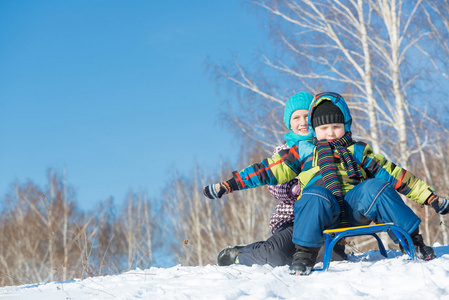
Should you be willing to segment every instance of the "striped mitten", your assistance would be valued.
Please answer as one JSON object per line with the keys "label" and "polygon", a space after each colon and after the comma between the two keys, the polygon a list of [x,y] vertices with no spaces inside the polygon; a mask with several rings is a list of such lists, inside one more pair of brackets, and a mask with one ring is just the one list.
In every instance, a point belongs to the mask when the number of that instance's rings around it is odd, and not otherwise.
{"label": "striped mitten", "polygon": [[224,194],[228,194],[232,192],[237,189],[238,189],[236,185],[235,181],[233,178],[229,180],[224,182],[214,184],[206,186],[203,191],[204,194],[207,198],[212,199],[216,199],[221,198]]}
{"label": "striped mitten", "polygon": [[434,194],[429,197],[429,198],[426,202],[439,214],[444,215],[448,213],[449,211],[449,200],[440,197]]}

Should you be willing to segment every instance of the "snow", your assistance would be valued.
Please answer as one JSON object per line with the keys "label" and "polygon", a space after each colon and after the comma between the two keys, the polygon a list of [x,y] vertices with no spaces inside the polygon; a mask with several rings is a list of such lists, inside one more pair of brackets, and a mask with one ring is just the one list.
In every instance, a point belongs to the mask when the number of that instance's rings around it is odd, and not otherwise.
{"label": "snow", "polygon": [[348,261],[332,262],[327,272],[314,272],[309,276],[293,276],[288,273],[288,266],[273,268],[267,265],[261,266],[255,265],[251,267],[236,265],[225,267],[213,265],[191,267],[178,265],[170,268],[152,268],[145,270],[134,270],[119,275],[90,278],[65,282],[53,282],[0,288],[0,299],[31,299],[35,300],[88,299],[214,299],[360,299],[449,299],[449,247],[436,244],[434,246],[437,258],[431,261],[411,261],[407,255],[402,256],[398,250],[388,250],[388,258],[384,258],[377,249],[356,255],[351,255]]}

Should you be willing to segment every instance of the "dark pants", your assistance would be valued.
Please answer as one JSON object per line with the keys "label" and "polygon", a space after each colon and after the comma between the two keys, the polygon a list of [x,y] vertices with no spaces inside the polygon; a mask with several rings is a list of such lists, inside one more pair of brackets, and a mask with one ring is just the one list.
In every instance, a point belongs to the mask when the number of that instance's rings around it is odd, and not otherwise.
{"label": "dark pants", "polygon": [[256,242],[252,244],[250,244],[239,250],[238,258],[240,264],[250,266],[254,264],[263,265],[268,264],[274,267],[276,266],[291,265],[293,256],[295,252],[295,245],[292,241],[293,224],[287,224],[275,231],[272,236],[265,241]]}
{"label": "dark pants", "polygon": [[[292,264],[293,255],[295,252],[295,245],[292,240],[293,230],[293,224],[287,224],[275,231],[271,237],[265,241],[258,242],[248,245],[243,248],[239,249],[238,259],[240,264],[250,266],[254,264],[263,265],[268,264],[274,267]],[[332,261],[338,261],[345,260],[346,256],[344,253],[345,249],[344,245],[336,244],[332,256]],[[322,261],[324,253],[324,245],[320,250],[316,261]]]}

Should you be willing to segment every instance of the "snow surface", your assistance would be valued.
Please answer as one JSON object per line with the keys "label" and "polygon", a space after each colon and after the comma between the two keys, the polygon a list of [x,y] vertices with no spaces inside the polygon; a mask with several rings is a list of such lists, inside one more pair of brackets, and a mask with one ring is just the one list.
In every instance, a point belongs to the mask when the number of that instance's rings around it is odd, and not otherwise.
{"label": "snow surface", "polygon": [[35,300],[90,299],[224,299],[379,299],[449,299],[449,246],[441,246],[433,245],[438,258],[431,261],[411,261],[407,255],[402,256],[398,250],[388,250],[388,259],[381,256],[378,250],[373,250],[357,255],[351,255],[348,261],[331,263],[328,272],[314,272],[309,276],[293,276],[288,274],[288,266],[273,268],[267,265],[250,267],[237,265],[222,267],[211,265],[194,267],[178,266],[167,268],[152,268],[145,270],[134,270],[119,275],[90,278],[65,282],[52,282],[0,288],[0,299],[30,299]]}

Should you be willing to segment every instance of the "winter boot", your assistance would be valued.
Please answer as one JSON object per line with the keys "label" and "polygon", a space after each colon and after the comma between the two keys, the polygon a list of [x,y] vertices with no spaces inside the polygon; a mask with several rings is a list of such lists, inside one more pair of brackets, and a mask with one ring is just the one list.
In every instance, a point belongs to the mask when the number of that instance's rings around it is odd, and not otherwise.
{"label": "winter boot", "polygon": [[343,239],[342,238],[339,242],[334,245],[333,252],[331,257],[331,261],[340,261],[347,260],[347,255],[345,252],[345,247],[346,241]]}
{"label": "winter boot", "polygon": [[[344,238],[343,238],[334,246],[331,258],[331,261],[340,261],[347,260],[347,255],[345,252],[345,248],[346,242]],[[319,251],[317,257],[316,262],[322,262],[324,258],[325,246],[322,246]]]}
{"label": "winter boot", "polygon": [[296,251],[293,256],[293,260],[291,265],[289,269],[290,270],[290,274],[295,275],[309,275],[312,271],[313,267],[315,264],[316,260],[320,247],[317,248],[313,247],[304,247],[296,244]]}
{"label": "winter boot", "polygon": [[241,245],[239,246],[230,246],[225,248],[219,252],[217,259],[217,264],[220,266],[228,266],[236,263],[236,259],[238,259],[239,248],[240,249],[246,246]]}
{"label": "winter boot", "polygon": [[[410,235],[418,258],[426,261],[434,259],[436,256],[434,250],[430,246],[426,246],[423,241],[422,235],[420,234],[419,233],[419,228],[418,228]],[[401,245],[400,246],[401,252],[405,255],[405,251]]]}

